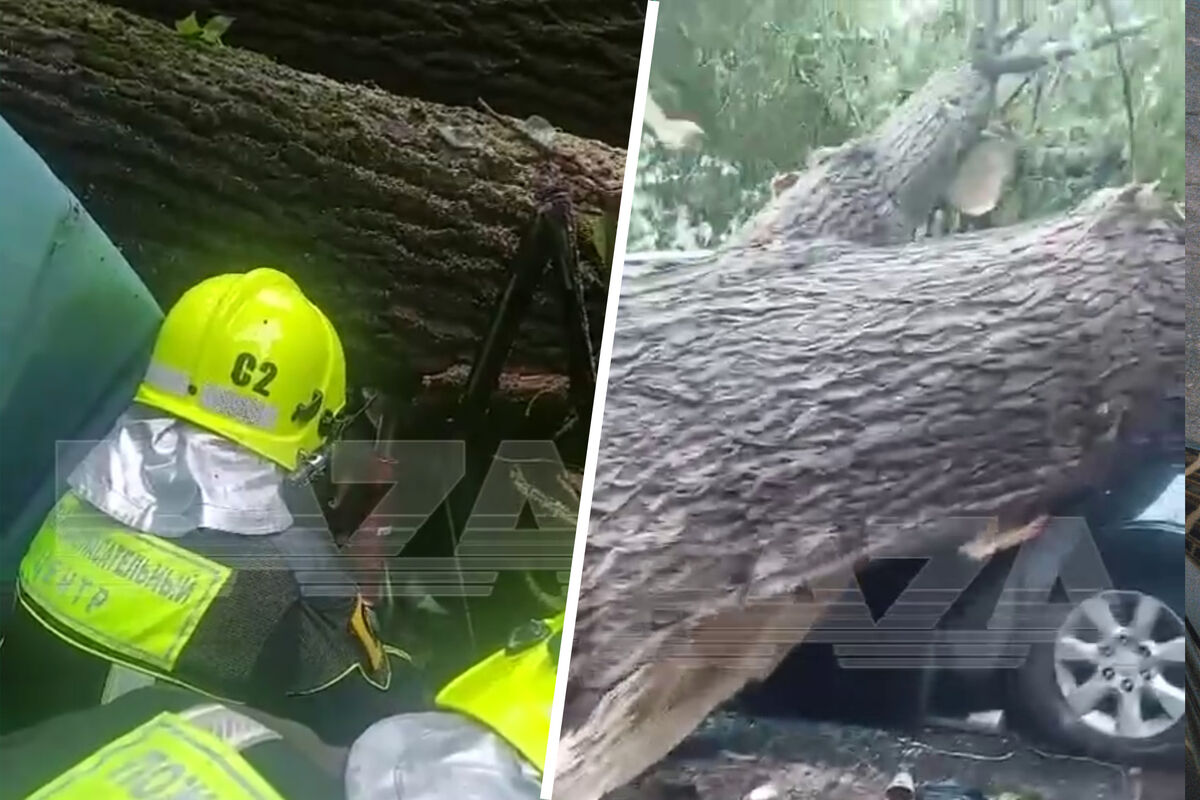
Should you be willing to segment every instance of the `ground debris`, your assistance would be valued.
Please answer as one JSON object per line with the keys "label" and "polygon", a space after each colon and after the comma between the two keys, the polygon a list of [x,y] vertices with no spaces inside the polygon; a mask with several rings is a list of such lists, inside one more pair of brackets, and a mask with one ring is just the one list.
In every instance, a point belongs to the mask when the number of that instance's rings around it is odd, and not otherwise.
{"label": "ground debris", "polygon": [[[761,797],[776,800],[880,800],[897,771],[911,770],[923,795],[940,800],[965,800],[973,795],[949,793],[954,782],[965,788],[976,787],[987,800],[1132,800],[1137,789],[1126,770],[1102,762],[1041,752],[1006,736],[928,729],[900,732],[807,720],[761,720],[725,712],[713,715],[697,733],[642,778],[612,794],[613,800],[633,800],[688,797],[703,800]],[[1140,797],[1161,800],[1185,800],[1183,774],[1146,771],[1140,776],[1145,785]]]}

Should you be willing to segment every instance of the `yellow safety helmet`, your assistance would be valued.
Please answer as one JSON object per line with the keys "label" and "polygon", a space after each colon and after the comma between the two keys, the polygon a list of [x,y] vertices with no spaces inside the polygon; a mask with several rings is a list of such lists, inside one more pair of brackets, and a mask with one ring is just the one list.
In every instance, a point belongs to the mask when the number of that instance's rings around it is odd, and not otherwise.
{"label": "yellow safety helmet", "polygon": [[261,268],[244,273],[223,274],[204,280],[185,292],[163,319],[146,375],[134,399],[213,431],[293,471],[305,456],[315,454],[327,439],[346,403],[345,357],[339,337],[328,318],[303,293],[290,277],[275,269]]}
{"label": "yellow safety helmet", "polygon": [[543,770],[557,673],[558,651],[565,616],[561,614],[549,620],[537,620],[515,632],[506,648],[495,653],[450,682],[436,697],[436,703],[441,708],[470,716],[489,727],[512,745],[539,770]]}

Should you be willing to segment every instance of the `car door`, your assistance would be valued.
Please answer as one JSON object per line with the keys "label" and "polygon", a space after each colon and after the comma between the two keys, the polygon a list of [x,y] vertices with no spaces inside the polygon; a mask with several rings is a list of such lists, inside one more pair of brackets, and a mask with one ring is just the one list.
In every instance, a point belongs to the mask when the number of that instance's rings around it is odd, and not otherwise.
{"label": "car door", "polygon": [[128,405],[141,378],[162,316],[158,305],[117,248],[36,153],[0,117],[0,181],[21,191],[0,191],[0,439],[5,444],[0,450],[0,637],[10,605],[9,596],[16,569],[31,538],[64,488],[62,478],[70,462],[59,443],[100,438]]}

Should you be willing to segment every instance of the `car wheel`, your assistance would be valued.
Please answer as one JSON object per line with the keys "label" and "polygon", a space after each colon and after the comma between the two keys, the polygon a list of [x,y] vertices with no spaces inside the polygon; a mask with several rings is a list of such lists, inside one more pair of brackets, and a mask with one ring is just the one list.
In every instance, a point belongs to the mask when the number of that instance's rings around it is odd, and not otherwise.
{"label": "car wheel", "polygon": [[1186,664],[1185,627],[1179,615],[1154,595],[1131,589],[1099,592],[1071,609],[1051,642],[1035,642],[1024,665],[1016,671],[1008,696],[1011,711],[1051,746],[1073,753],[1121,763],[1140,763],[1169,759],[1178,764],[1184,750]]}

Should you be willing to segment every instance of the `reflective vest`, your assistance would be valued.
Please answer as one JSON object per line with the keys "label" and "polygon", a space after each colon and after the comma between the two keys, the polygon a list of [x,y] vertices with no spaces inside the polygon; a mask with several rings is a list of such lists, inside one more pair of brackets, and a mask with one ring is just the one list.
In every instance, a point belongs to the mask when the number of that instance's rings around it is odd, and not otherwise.
{"label": "reflective vest", "polygon": [[168,686],[137,690],[105,705],[58,716],[0,739],[0,800],[235,800],[327,800],[341,796],[342,776],[320,762],[328,754],[309,752],[309,743],[292,740],[293,735],[305,735],[304,729],[281,722],[277,729],[272,719],[210,701],[193,693]]}
{"label": "reflective vest", "polygon": [[371,625],[368,610],[351,589],[347,596],[305,598],[297,570],[305,569],[327,577],[333,573],[334,549],[320,541],[318,533],[295,529],[269,536],[243,536],[201,529],[172,541],[125,527],[68,493],[46,519],[19,566],[19,602],[42,624],[73,645],[112,662],[123,664],[211,695],[241,702],[325,688],[357,668],[382,687],[390,678],[388,662]]}
{"label": "reflective vest", "polygon": [[558,651],[565,616],[561,614],[551,619],[536,621],[515,631],[506,648],[493,654],[452,681],[436,696],[438,707],[468,715],[488,726],[512,745],[540,771],[544,768],[557,671]]}
{"label": "reflective vest", "polygon": [[239,753],[239,741],[255,736],[280,737],[251,719],[219,705],[195,707],[178,714],[164,712],[103,747],[29,796],[26,800],[94,800],[101,797],[115,800],[182,797],[228,800],[285,800]]}

